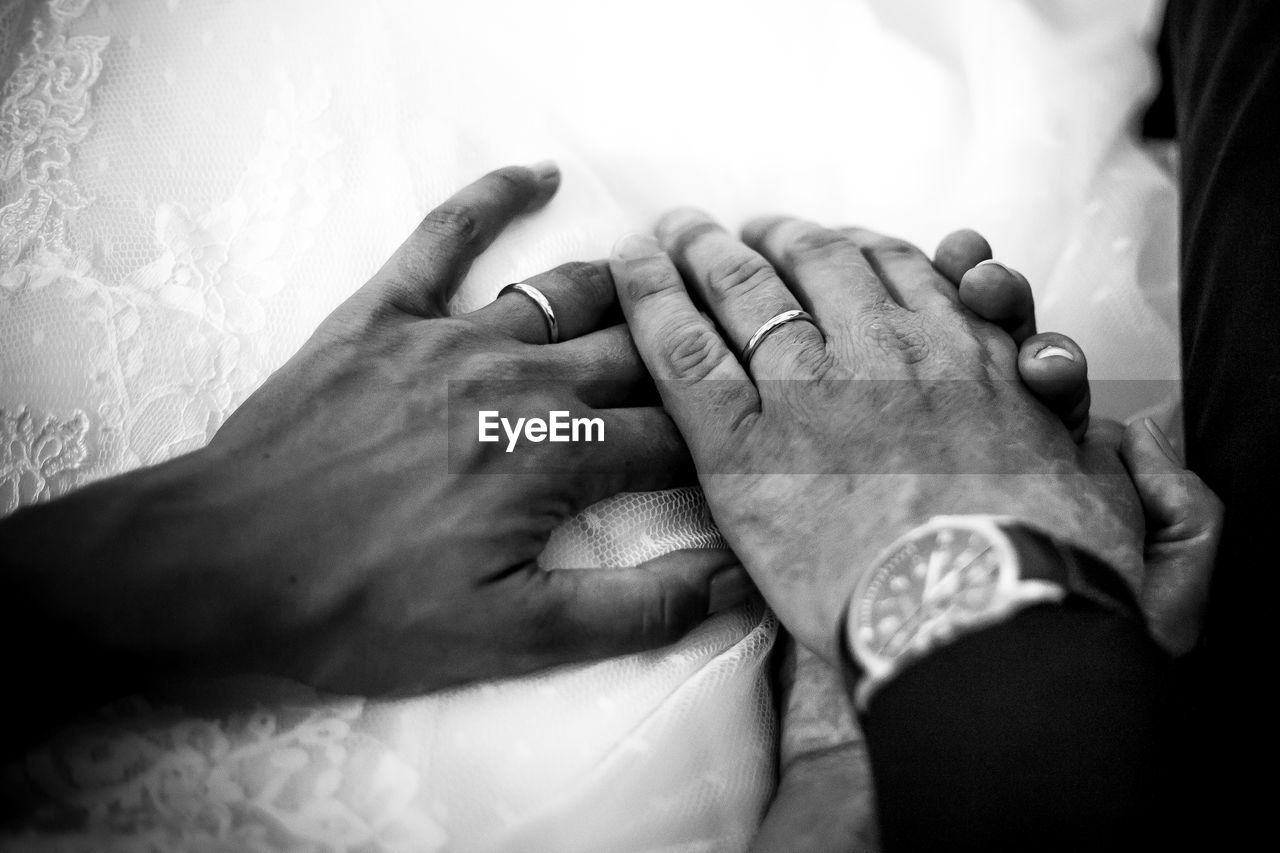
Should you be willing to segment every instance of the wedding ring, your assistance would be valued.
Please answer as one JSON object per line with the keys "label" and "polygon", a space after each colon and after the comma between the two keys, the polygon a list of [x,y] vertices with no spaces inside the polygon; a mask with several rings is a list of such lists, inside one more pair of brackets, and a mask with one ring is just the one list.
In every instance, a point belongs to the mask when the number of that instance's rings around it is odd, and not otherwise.
{"label": "wedding ring", "polygon": [[744,366],[749,366],[750,361],[758,348],[768,335],[780,327],[791,322],[801,320],[814,322],[812,316],[806,311],[794,309],[781,312],[774,316],[761,325],[751,337],[743,351],[741,359]]}
{"label": "wedding ring", "polygon": [[548,343],[554,344],[559,342],[558,322],[554,311],[549,301],[543,293],[534,286],[524,283],[511,283],[501,289],[496,298],[500,298],[505,293],[512,291],[522,294],[536,304],[543,314],[548,334]]}

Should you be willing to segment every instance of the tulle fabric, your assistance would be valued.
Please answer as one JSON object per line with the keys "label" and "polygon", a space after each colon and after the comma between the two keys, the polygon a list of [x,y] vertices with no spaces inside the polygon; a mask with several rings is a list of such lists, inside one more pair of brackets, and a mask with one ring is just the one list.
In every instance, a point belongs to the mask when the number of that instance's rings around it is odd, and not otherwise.
{"label": "tulle fabric", "polygon": [[[517,224],[476,264],[454,303],[460,312],[488,303],[502,285],[564,261],[604,256],[619,234],[648,228],[665,207],[695,203],[733,227],[751,215],[787,211],[832,224],[864,224],[929,246],[961,224],[977,228],[1035,285],[1043,325],[1078,337],[1096,378],[1175,379],[1175,195],[1170,177],[1124,133],[1153,77],[1145,42],[1161,5],[1147,0],[882,0],[609,4],[563,0],[479,3],[138,0],[0,0],[0,73],[5,73],[0,136],[0,512],[53,497],[94,480],[204,445],[231,411],[392,251],[426,211],[485,169],[553,157],[564,167],[564,190],[546,211]],[[746,607],[716,616],[668,649],[395,703],[317,695],[299,686],[252,678],[184,685],[105,710],[6,771],[7,783],[40,792],[48,821],[0,842],[8,850],[743,850],[773,790],[775,722],[765,665],[777,628],[770,614]],[[562,526],[542,560],[546,566],[607,570],[676,549],[720,542],[698,492],[619,495]],[[1138,396],[1120,401],[1129,411],[1156,401]]]}

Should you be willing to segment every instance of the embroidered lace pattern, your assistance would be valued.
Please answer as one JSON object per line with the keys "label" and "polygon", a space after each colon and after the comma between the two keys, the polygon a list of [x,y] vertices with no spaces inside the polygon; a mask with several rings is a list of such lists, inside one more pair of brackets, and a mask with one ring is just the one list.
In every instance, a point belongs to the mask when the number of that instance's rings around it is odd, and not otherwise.
{"label": "embroidered lace pattern", "polygon": [[8,268],[37,251],[66,251],[65,218],[90,203],[71,175],[72,151],[90,130],[90,91],[102,70],[102,53],[109,39],[90,35],[68,36],[68,24],[83,13],[90,0],[55,0],[49,4],[49,19],[33,21],[34,37],[5,86],[0,117],[0,180],[20,182],[20,198],[0,208],[0,268]]}
{"label": "embroidered lace pattern", "polygon": [[85,435],[89,423],[83,412],[77,412],[69,420],[61,421],[50,415],[40,424],[26,408],[11,414],[0,410],[0,511],[9,512],[21,505],[51,498],[66,492],[73,483],[71,476],[86,459]]}
{"label": "embroidered lace pattern", "polygon": [[[104,36],[68,36],[68,24],[82,13],[90,0],[55,0],[48,5],[48,18],[34,20],[32,38],[5,84],[0,105],[0,180],[6,188],[3,198],[15,197],[0,208],[0,300],[14,298],[8,291],[18,288],[21,274],[14,270],[35,255],[67,254],[66,219],[91,201],[72,178],[72,151],[90,130],[90,91],[102,71],[102,53],[109,41]],[[0,409],[0,513],[8,513],[23,504],[53,497],[74,486],[76,471],[89,457],[85,442],[89,417],[81,410],[62,416],[47,412],[41,420],[28,408]]]}

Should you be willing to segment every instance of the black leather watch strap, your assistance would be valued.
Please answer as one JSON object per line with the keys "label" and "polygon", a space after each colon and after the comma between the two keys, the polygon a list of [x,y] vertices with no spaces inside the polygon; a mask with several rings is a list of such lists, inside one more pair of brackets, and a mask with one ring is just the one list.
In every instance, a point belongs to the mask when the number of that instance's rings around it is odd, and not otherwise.
{"label": "black leather watch strap", "polygon": [[1022,578],[1049,581],[1060,585],[1070,594],[1080,597],[1145,624],[1145,619],[1132,591],[1117,572],[1101,560],[1084,550],[1063,542],[1037,529],[1025,525],[1005,523],[1000,525],[1018,552]]}
{"label": "black leather watch strap", "polygon": [[[1063,591],[1066,597],[1098,607],[1127,619],[1146,630],[1146,621],[1133,593],[1122,577],[1111,567],[1085,550],[1066,543],[1043,531],[1009,518],[990,520],[1008,540],[1018,560],[1018,578],[1023,581],[1044,581]],[[844,659],[844,671],[850,687],[865,677],[862,667],[850,645],[847,629],[850,616],[847,610],[841,620],[840,650]]]}

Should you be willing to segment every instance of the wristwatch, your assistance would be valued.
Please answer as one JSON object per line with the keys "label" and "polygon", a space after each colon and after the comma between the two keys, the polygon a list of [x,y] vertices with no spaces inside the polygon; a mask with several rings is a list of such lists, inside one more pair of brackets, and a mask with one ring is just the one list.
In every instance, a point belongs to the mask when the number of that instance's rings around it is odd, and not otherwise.
{"label": "wristwatch", "polygon": [[910,662],[975,631],[1008,620],[1023,609],[1040,604],[1059,603],[1074,595],[1142,621],[1141,611],[1129,588],[1118,574],[1095,557],[1015,520],[991,515],[936,516],[893,542],[879,554],[868,571],[862,575],[850,600],[843,625],[847,674],[854,684],[855,707],[863,713],[872,695]]}

